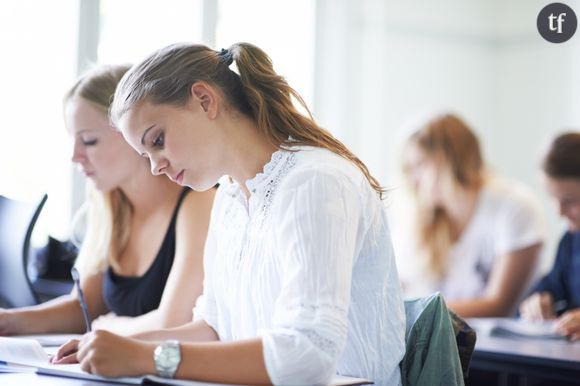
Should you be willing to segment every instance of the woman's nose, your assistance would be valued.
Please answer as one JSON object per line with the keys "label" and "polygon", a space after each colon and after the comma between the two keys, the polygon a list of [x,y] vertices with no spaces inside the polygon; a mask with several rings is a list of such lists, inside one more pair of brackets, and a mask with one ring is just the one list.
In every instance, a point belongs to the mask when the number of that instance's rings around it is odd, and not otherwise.
{"label": "woman's nose", "polygon": [[81,163],[85,161],[86,159],[86,154],[83,146],[79,142],[81,141],[75,140],[74,142],[72,155],[71,157],[71,161],[75,163]]}

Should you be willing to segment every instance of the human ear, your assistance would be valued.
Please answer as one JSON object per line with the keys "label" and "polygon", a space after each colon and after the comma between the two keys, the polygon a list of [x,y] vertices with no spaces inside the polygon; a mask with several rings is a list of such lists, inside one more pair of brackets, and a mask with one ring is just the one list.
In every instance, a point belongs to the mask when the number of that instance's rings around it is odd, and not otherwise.
{"label": "human ear", "polygon": [[208,113],[210,118],[214,118],[216,116],[217,108],[217,103],[215,91],[209,86],[205,83],[201,82],[197,82],[191,85],[191,93],[192,97],[196,99],[195,103],[199,103],[204,112]]}

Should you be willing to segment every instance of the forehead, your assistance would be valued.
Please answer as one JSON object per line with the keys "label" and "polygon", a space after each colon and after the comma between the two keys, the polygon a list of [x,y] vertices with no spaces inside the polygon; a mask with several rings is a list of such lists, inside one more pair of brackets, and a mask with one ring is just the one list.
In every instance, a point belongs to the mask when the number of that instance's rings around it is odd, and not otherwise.
{"label": "forehead", "polygon": [[68,130],[74,133],[89,130],[102,130],[111,128],[106,113],[105,113],[92,103],[81,98],[76,98],[68,101],[65,106],[65,118]]}
{"label": "forehead", "polygon": [[550,189],[564,194],[569,194],[580,195],[580,179],[568,178],[558,178],[547,176],[544,177]]}

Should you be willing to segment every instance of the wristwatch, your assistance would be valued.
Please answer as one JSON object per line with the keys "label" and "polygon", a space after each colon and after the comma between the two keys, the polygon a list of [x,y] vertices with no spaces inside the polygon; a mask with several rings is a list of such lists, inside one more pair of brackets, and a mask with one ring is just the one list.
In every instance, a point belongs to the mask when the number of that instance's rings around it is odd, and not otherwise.
{"label": "wristwatch", "polygon": [[167,340],[155,348],[154,353],[154,360],[157,372],[160,377],[167,378],[174,378],[181,360],[181,354],[180,345],[177,340]]}

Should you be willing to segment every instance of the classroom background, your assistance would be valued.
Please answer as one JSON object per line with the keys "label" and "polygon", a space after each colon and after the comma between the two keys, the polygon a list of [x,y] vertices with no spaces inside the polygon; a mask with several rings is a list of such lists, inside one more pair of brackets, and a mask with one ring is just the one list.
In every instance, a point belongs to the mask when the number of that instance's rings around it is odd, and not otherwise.
{"label": "classroom background", "polygon": [[[4,0],[0,5],[0,43],[3,49],[0,77],[2,114],[0,164],[0,194],[23,200],[34,200],[46,191],[50,197],[38,226],[37,240],[46,240],[44,233],[67,239],[71,217],[83,198],[83,180],[70,161],[70,138],[65,130],[62,117],[62,95],[75,78],[96,63],[133,63],[160,46],[180,41],[197,41],[219,50],[239,41],[250,41],[270,53],[277,71],[285,76],[305,99],[316,119],[359,155],[384,185],[396,188],[401,184],[398,153],[410,121],[432,110],[449,109],[463,116],[481,138],[486,160],[494,170],[530,185],[541,199],[548,226],[549,237],[542,264],[545,270],[551,265],[556,241],[563,228],[539,181],[538,160],[543,144],[556,132],[580,128],[580,34],[563,44],[548,44],[536,31],[536,16],[547,1],[531,0],[444,0],[435,2],[410,0],[64,0],[48,2],[41,0]],[[572,0],[566,4],[580,11],[580,1]]]}

